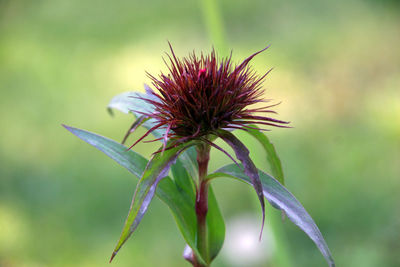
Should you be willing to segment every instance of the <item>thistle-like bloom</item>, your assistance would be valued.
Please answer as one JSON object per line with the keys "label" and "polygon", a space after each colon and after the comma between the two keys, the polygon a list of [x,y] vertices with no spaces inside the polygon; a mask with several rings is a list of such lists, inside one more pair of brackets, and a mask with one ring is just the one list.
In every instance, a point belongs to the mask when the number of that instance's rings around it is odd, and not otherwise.
{"label": "thistle-like bloom", "polygon": [[269,102],[262,99],[264,91],[261,86],[264,79],[271,70],[260,77],[248,64],[255,56],[269,47],[255,53],[246,59],[240,65],[233,66],[231,56],[222,60],[218,60],[214,50],[208,55],[201,54],[199,58],[194,52],[184,59],[178,59],[170,44],[171,55],[167,55],[170,63],[165,62],[169,70],[167,75],[161,73],[158,78],[149,74],[156,91],[150,91],[153,97],[144,99],[155,107],[155,111],[151,113],[141,113],[146,117],[155,118],[156,124],[147,133],[134,143],[131,148],[153,131],[159,128],[167,128],[164,137],[165,145],[167,140],[174,140],[173,147],[183,142],[195,139],[209,142],[206,137],[213,134],[217,135],[218,130],[223,129],[229,130],[238,129],[245,130],[251,128],[251,124],[259,124],[268,126],[285,127],[288,122],[271,118],[264,115],[266,113],[277,113],[270,109],[278,104],[272,104],[257,108],[250,108],[251,105],[261,102]]}
{"label": "thistle-like bloom", "polygon": [[[156,192],[170,208],[188,245],[183,257],[195,266],[207,267],[218,254],[223,244],[223,219],[210,186],[213,179],[222,176],[234,177],[252,185],[260,202],[262,213],[262,223],[260,238],[265,217],[265,198],[276,208],[281,210],[314,241],[331,267],[335,266],[332,256],[319,230],[307,212],[288,190],[277,180],[257,168],[250,157],[250,152],[242,142],[229,131],[239,129],[247,131],[259,141],[266,150],[273,175],[283,183],[283,173],[279,158],[268,138],[260,133],[257,124],[276,127],[287,127],[288,122],[271,118],[267,115],[275,113],[271,108],[277,104],[266,104],[260,107],[252,105],[259,103],[269,103],[263,99],[262,81],[270,71],[263,75],[259,75],[249,66],[249,62],[266,48],[250,56],[237,66],[233,64],[230,57],[218,60],[214,50],[208,55],[197,56],[194,52],[186,58],[178,59],[171,46],[168,65],[169,73],[165,75],[161,73],[157,78],[149,74],[155,90],[147,88],[147,94],[133,93],[123,93],[113,98],[108,107],[118,109],[124,112],[133,111],[136,119],[122,142],[141,124],[149,130],[132,145],[129,149],[151,133],[164,143],[163,147],[152,156],[148,161],[137,153],[127,151],[125,146],[98,135],[71,127],[65,126],[71,132],[103,152],[134,174],[140,177],[121,236],[111,256],[110,262],[138,226]],[[220,150],[238,164],[227,165],[210,174],[208,172],[211,146]],[[217,138],[221,138],[233,151],[240,164],[228,153],[212,142]],[[181,186],[186,184],[192,178],[195,186]],[[187,153],[180,159],[182,164],[177,164],[178,156]],[[167,176],[171,168],[173,179]],[[159,184],[162,179],[166,179],[167,183]]]}

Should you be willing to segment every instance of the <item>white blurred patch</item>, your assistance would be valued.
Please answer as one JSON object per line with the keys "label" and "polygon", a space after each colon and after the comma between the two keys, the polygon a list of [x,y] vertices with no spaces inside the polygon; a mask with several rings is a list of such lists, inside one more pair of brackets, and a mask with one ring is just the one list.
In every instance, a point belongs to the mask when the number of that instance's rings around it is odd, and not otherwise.
{"label": "white blurred patch", "polygon": [[265,265],[271,258],[274,252],[275,247],[275,243],[273,235],[269,226],[266,221],[261,242],[259,240],[259,236],[261,225],[261,217],[250,214],[247,215],[238,217],[227,221],[226,238],[224,243],[224,247],[221,252],[224,259],[231,266],[245,266],[247,267]]}

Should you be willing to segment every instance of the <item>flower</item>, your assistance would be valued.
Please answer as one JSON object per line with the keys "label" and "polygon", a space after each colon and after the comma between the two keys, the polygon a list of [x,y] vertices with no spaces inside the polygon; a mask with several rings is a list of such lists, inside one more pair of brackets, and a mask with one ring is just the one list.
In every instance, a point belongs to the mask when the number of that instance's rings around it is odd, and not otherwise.
{"label": "flower", "polygon": [[258,54],[264,51],[267,47],[253,54],[247,58],[239,65],[233,66],[232,60],[232,52],[229,57],[219,60],[214,49],[208,56],[201,53],[200,58],[194,52],[187,57],[181,59],[177,58],[170,43],[171,55],[167,54],[170,63],[165,62],[170,72],[166,75],[161,73],[158,78],[148,73],[154,87],[157,91],[150,91],[151,98],[141,98],[156,107],[153,113],[140,113],[147,117],[153,118],[156,122],[154,126],[133,144],[130,149],[153,131],[159,128],[166,128],[164,138],[164,150],[167,140],[174,140],[173,147],[183,142],[195,139],[209,142],[207,136],[215,134],[222,129],[228,130],[239,129],[244,130],[252,128],[251,124],[258,124],[277,127],[287,127],[288,122],[257,114],[255,113],[277,113],[270,109],[278,104],[272,104],[259,108],[249,108],[252,104],[271,101],[262,99],[264,91],[261,86],[264,79],[272,69],[260,77],[249,65],[249,62]]}
{"label": "flower", "polygon": [[[141,177],[137,185],[123,230],[111,257],[110,263],[121,248],[139,225],[156,193],[169,207],[189,248],[184,251],[184,258],[195,266],[208,266],[218,254],[223,244],[224,232],[224,222],[213,192],[209,186],[215,178],[225,176],[239,179],[253,186],[259,200],[262,211],[261,239],[265,218],[265,198],[276,208],[282,211],[313,240],[331,267],[335,266],[332,256],[319,230],[310,216],[296,199],[279,181],[283,182],[282,166],[273,145],[255,124],[279,127],[287,127],[288,122],[265,116],[265,113],[277,113],[270,109],[278,104],[270,104],[260,108],[250,107],[257,103],[271,101],[262,99],[264,91],[261,87],[262,82],[269,72],[260,76],[248,65],[252,58],[267,48],[253,54],[238,65],[232,65],[230,57],[218,60],[214,49],[209,55],[197,57],[194,52],[185,58],[178,60],[170,44],[171,52],[168,66],[169,74],[156,77],[149,75],[156,90],[146,87],[146,94],[131,92],[120,94],[113,98],[108,106],[109,110],[115,108],[126,113],[130,111],[137,117],[122,142],[142,124],[149,130],[131,146],[128,150],[151,133],[164,143],[163,147],[152,156],[148,161],[138,153],[127,151],[125,146],[99,135],[68,126],[63,126],[81,139],[97,148],[136,176]],[[239,129],[247,131],[261,143],[268,155],[267,159],[275,178],[257,168],[250,156],[250,151],[230,130]],[[208,173],[211,146],[222,151],[236,163],[224,166],[212,173]],[[212,142],[217,138],[223,140],[233,151],[240,164],[228,153]],[[180,158],[181,164],[176,161],[183,153],[187,153]],[[173,179],[168,176],[170,169]],[[165,178],[167,182],[159,184]]]}

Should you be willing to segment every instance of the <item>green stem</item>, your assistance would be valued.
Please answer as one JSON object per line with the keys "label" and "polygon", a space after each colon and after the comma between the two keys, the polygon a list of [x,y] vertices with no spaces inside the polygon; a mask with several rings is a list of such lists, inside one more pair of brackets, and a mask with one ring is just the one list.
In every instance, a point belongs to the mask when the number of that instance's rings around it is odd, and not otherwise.
{"label": "green stem", "polygon": [[[195,207],[197,219],[197,246],[203,258],[208,262],[209,260],[208,250],[207,243],[207,236],[206,217],[208,210],[208,189],[209,185],[206,179],[208,168],[209,157],[210,151],[210,146],[207,144],[200,144],[197,148],[197,159],[199,171],[199,178],[197,190],[196,195],[196,202]],[[201,265],[195,265],[198,266],[203,266]]]}
{"label": "green stem", "polygon": [[223,25],[223,21],[220,14],[221,14],[218,9],[218,5],[217,0],[201,0],[204,20],[208,33],[213,44],[217,52],[221,55],[226,56],[227,54],[227,49],[225,41],[226,39]]}

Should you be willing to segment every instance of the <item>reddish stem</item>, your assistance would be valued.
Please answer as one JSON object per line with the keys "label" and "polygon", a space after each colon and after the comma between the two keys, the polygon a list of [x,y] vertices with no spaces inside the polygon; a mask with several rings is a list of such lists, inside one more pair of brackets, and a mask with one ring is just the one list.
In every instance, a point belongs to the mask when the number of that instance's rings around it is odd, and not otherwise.
{"label": "reddish stem", "polygon": [[[208,211],[208,184],[206,180],[207,173],[208,169],[209,156],[210,150],[210,145],[203,143],[197,147],[197,159],[199,171],[199,178],[197,190],[196,195],[196,201],[195,208],[197,219],[197,245],[198,249],[202,256],[204,260],[208,261],[207,234],[206,220],[206,216]],[[194,264],[195,267],[199,267],[208,266],[208,265],[199,264],[195,259]]]}

